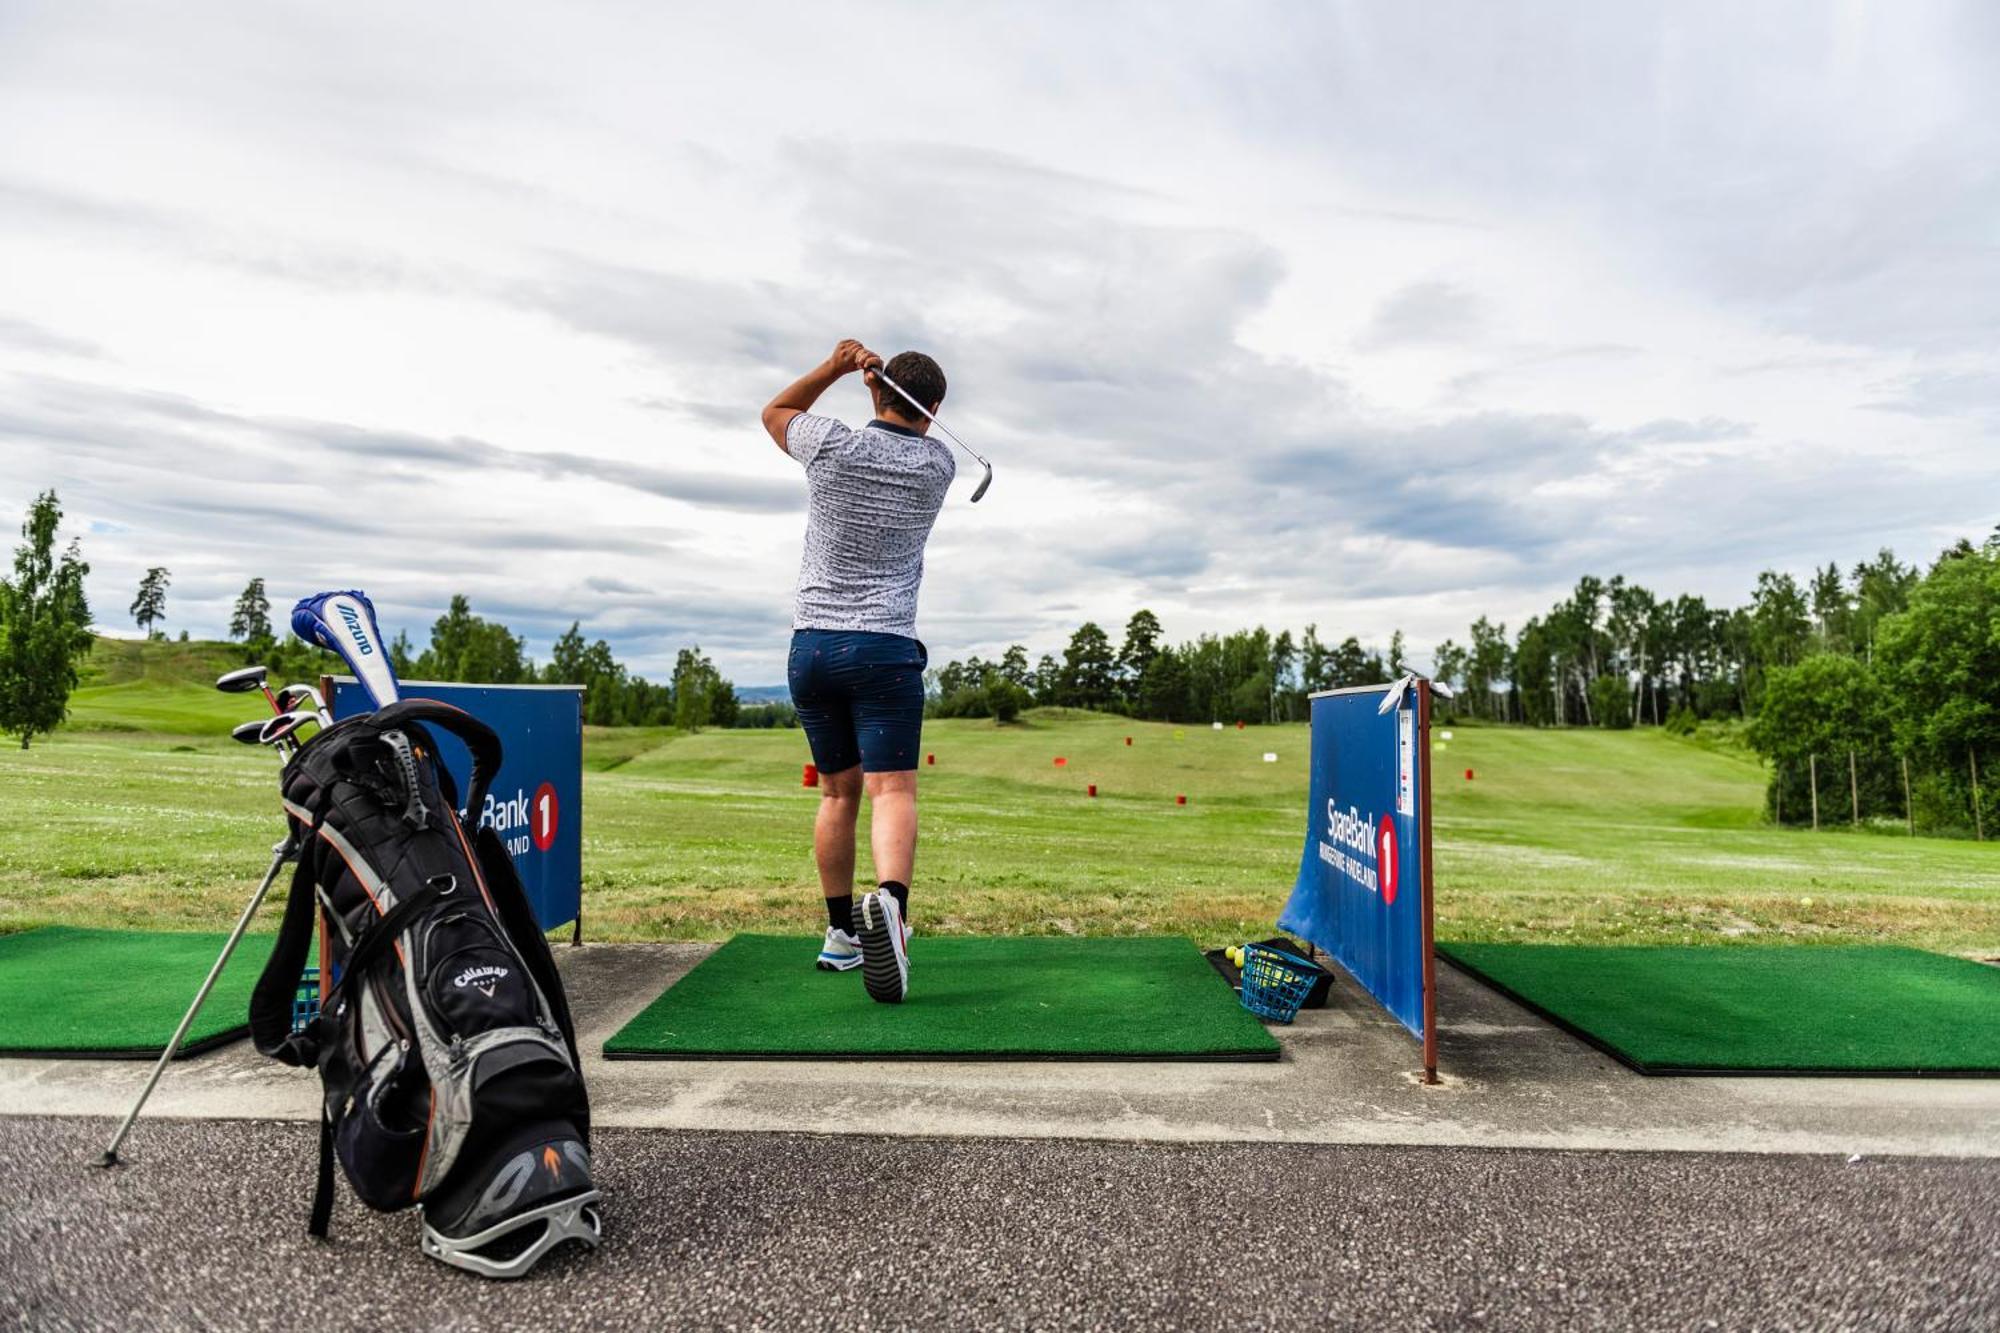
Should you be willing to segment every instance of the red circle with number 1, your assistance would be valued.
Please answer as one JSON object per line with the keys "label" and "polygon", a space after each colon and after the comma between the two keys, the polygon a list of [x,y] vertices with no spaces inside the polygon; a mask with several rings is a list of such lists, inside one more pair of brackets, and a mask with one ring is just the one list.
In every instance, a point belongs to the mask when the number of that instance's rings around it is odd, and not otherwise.
{"label": "red circle with number 1", "polygon": [[555,789],[551,783],[544,782],[535,791],[529,811],[530,830],[533,844],[538,851],[547,851],[554,841],[559,824],[559,804]]}
{"label": "red circle with number 1", "polygon": [[1393,816],[1384,814],[1377,835],[1377,851],[1378,881],[1383,899],[1386,904],[1393,904],[1397,895],[1398,883],[1398,841]]}

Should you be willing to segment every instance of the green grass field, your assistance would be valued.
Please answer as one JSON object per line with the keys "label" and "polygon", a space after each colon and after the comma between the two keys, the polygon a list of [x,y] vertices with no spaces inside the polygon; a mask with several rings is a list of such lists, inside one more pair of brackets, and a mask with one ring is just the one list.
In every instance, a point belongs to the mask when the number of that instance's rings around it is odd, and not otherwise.
{"label": "green grass field", "polygon": [[[1438,928],[1441,938],[1622,943],[1898,942],[1973,956],[2000,955],[2000,847],[1876,832],[1811,834],[1762,823],[1757,762],[1648,731],[1616,733],[1461,727],[1436,755]],[[1292,883],[1302,842],[1308,736],[1303,726],[1215,730],[1039,712],[1022,725],[934,721],[925,734],[938,766],[923,770],[916,922],[926,933],[1187,934],[1206,944],[1266,935]],[[253,885],[279,832],[271,756],[231,744],[222,733],[255,709],[189,681],[203,645],[154,645],[190,653],[178,667],[106,662],[75,701],[73,724],[27,751],[0,745],[0,931],[49,924],[225,929]],[[721,939],[739,930],[796,933],[822,924],[808,840],[815,795],[799,786],[806,748],[801,732],[623,730],[587,736],[584,825],[586,932],[597,939]]]}

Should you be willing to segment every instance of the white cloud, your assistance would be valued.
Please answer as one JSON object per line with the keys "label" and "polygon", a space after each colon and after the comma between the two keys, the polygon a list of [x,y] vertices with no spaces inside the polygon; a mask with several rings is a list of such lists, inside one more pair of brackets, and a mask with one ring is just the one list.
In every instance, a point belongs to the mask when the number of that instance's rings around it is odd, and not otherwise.
{"label": "white cloud", "polygon": [[[952,378],[946,419],[996,461],[995,487],[975,510],[956,492],[933,541],[921,623],[937,657],[1052,645],[1083,617],[1115,625],[1143,602],[1179,637],[1254,621],[1432,643],[1484,612],[1516,623],[1588,569],[1739,599],[1759,567],[1852,559],[1888,543],[1915,557],[1993,521],[1997,252],[1988,233],[2000,195],[1999,27],[1986,7],[1681,6],[1653,14],[1580,2],[1548,9],[1260,6],[1223,25],[1195,7],[633,7],[14,4],[0,25],[0,509],[58,486],[95,567],[90,592],[108,620],[147,564],[175,569],[169,627],[218,631],[244,578],[261,573],[277,596],[357,583],[418,637],[454,591],[545,644],[574,618],[656,674],[696,639],[745,684],[778,678],[802,514],[797,471],[756,428],[756,407],[842,335],[934,351]],[[867,409],[850,384],[827,407],[854,417]]]}

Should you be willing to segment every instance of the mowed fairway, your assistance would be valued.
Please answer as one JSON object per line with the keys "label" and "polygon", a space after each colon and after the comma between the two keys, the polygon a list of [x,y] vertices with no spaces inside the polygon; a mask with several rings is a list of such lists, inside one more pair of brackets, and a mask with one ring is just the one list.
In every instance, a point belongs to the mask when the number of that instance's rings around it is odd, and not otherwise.
{"label": "mowed fairway", "polygon": [[[1891,834],[1778,830],[1760,822],[1761,772],[1754,761],[1650,732],[1533,731],[1459,726],[1436,758],[1438,933],[1450,939],[1640,942],[1894,941],[1974,956],[2000,955],[2000,847]],[[1207,944],[1267,934],[1293,880],[1303,835],[1307,734],[1303,726],[1213,730],[1044,711],[1015,726],[956,720],[929,725],[915,910],[921,931],[970,933],[1186,933]],[[70,729],[25,751],[0,747],[0,930],[50,923],[218,929],[233,920],[278,835],[273,759],[222,740],[224,726],[255,711],[239,699],[140,683],[96,689],[78,700],[80,722],[214,727],[205,736]],[[593,731],[586,740],[584,903],[587,935],[600,939],[720,939],[740,930],[813,932],[823,921],[808,847],[815,795],[799,785],[806,744],[798,731]]]}

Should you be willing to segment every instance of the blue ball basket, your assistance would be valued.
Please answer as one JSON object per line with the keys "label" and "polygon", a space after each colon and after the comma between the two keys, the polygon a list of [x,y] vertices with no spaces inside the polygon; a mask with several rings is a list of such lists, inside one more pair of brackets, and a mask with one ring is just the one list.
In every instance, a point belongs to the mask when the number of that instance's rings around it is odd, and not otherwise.
{"label": "blue ball basket", "polygon": [[1257,945],[1245,945],[1240,994],[1242,1005],[1260,1017],[1286,1024],[1291,1023],[1321,971],[1315,965],[1290,953]]}
{"label": "blue ball basket", "polygon": [[309,966],[303,972],[295,993],[292,1006],[292,1032],[296,1034],[304,1031],[318,1014],[320,997],[319,968]]}

